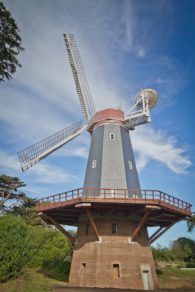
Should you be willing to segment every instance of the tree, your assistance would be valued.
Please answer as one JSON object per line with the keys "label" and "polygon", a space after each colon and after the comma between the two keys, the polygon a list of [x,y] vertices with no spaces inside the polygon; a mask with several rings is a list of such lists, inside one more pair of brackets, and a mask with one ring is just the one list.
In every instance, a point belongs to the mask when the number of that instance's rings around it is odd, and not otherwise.
{"label": "tree", "polygon": [[181,237],[179,238],[173,242],[172,251],[176,258],[183,260],[186,262],[193,262],[195,259],[195,241],[189,238],[183,237]]}
{"label": "tree", "polygon": [[5,79],[9,80],[12,78],[12,74],[16,72],[17,67],[21,67],[21,65],[16,57],[24,48],[21,45],[22,40],[19,34],[19,30],[17,26],[16,21],[12,18],[11,13],[7,10],[2,2],[0,2],[0,81],[4,81]]}
{"label": "tree", "polygon": [[189,232],[193,231],[194,228],[195,230],[195,213],[193,213],[193,215],[187,222],[188,227],[188,231],[191,231]]}
{"label": "tree", "polygon": [[32,240],[29,235],[28,226],[20,219],[13,216],[1,216],[0,219],[0,282],[4,282],[11,278],[17,277],[21,273],[23,269],[27,264],[30,259],[29,247]]}
{"label": "tree", "polygon": [[4,282],[21,274],[25,268],[37,268],[40,272],[45,274],[48,276],[61,280],[66,280],[68,277],[70,263],[66,258],[72,254],[72,246],[65,236],[61,234],[58,230],[47,228],[40,228],[40,226],[32,226],[26,223],[23,218],[19,218],[12,214],[7,214],[0,217],[0,282]]}
{"label": "tree", "polygon": [[156,248],[152,247],[152,250],[155,261],[163,261],[168,262],[173,261],[177,262],[178,261],[193,263],[195,260],[195,241],[189,238],[183,237],[177,238],[179,239],[174,240],[170,247],[162,247],[158,245]]}
{"label": "tree", "polygon": [[18,189],[18,188],[27,186],[26,185],[24,182],[20,181],[20,179],[16,177],[12,177],[5,175],[1,175],[0,178],[0,208],[1,210],[5,207],[5,203],[9,200],[15,200],[13,199],[19,200],[23,200],[27,197],[26,196],[23,192],[19,192]]}
{"label": "tree", "polygon": [[42,220],[40,216],[37,215],[36,210],[36,200],[28,197],[25,197],[19,205],[15,205],[7,210],[6,209],[5,213],[19,217],[23,219],[26,224],[33,226],[46,226],[46,223]]}

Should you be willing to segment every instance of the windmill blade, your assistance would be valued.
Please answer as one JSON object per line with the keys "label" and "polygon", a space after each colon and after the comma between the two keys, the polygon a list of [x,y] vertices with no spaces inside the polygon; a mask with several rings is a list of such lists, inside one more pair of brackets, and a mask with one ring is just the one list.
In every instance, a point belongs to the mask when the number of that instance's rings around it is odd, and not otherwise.
{"label": "windmill blade", "polygon": [[29,147],[19,152],[18,151],[18,155],[21,163],[22,172],[28,169],[35,164],[56,150],[82,133],[86,128],[86,126],[82,126],[82,122],[78,122],[48,137]]}
{"label": "windmill blade", "polygon": [[81,108],[82,113],[87,122],[91,119],[95,112],[95,108],[93,100],[91,95],[86,76],[81,59],[77,46],[75,39],[73,34],[65,33],[64,38],[68,54],[68,56],[73,75],[75,81],[76,87],[77,92],[79,97]]}

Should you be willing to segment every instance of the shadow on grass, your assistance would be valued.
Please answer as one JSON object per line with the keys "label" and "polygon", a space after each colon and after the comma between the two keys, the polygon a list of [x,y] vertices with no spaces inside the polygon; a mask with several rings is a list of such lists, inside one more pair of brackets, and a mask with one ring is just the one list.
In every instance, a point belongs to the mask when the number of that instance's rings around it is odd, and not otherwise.
{"label": "shadow on grass", "polygon": [[64,259],[58,258],[60,259],[56,258],[55,259],[49,260],[44,261],[41,267],[38,272],[46,276],[54,279],[60,281],[67,281],[69,276],[70,269],[71,263],[63,260]]}

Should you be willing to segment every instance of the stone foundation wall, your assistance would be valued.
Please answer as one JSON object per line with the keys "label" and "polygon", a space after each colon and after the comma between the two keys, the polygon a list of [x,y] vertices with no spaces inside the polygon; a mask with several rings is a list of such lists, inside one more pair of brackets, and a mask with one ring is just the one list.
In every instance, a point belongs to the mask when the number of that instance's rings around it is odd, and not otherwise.
{"label": "stone foundation wall", "polygon": [[[99,216],[98,213],[93,213],[93,217],[98,231],[100,240],[96,241],[93,232],[91,228],[85,227],[90,223],[85,215],[80,218],[80,222],[78,226],[77,239],[73,256],[69,281],[70,285],[75,286],[98,287],[128,288],[137,289],[143,289],[145,285],[149,285],[149,289],[155,289],[157,286],[157,281],[152,253],[150,247],[148,240],[148,236],[146,228],[142,228],[140,233],[134,242],[131,242],[131,234],[138,222],[137,223],[138,218],[132,219],[132,217],[119,212],[114,212],[109,215]],[[112,234],[112,224],[117,224],[117,234]],[[90,233],[86,234],[87,228]],[[149,283],[144,283],[144,281]]]}

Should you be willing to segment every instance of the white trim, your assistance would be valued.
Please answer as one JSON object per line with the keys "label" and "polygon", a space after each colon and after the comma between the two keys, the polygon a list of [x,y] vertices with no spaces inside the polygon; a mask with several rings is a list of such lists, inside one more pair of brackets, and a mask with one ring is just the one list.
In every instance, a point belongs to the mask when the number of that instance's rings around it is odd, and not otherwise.
{"label": "white trim", "polygon": [[97,160],[93,160],[92,163],[92,168],[96,168],[97,162]]}
{"label": "white trim", "polygon": [[131,160],[129,160],[128,163],[129,169],[132,170],[133,168],[133,166]]}

